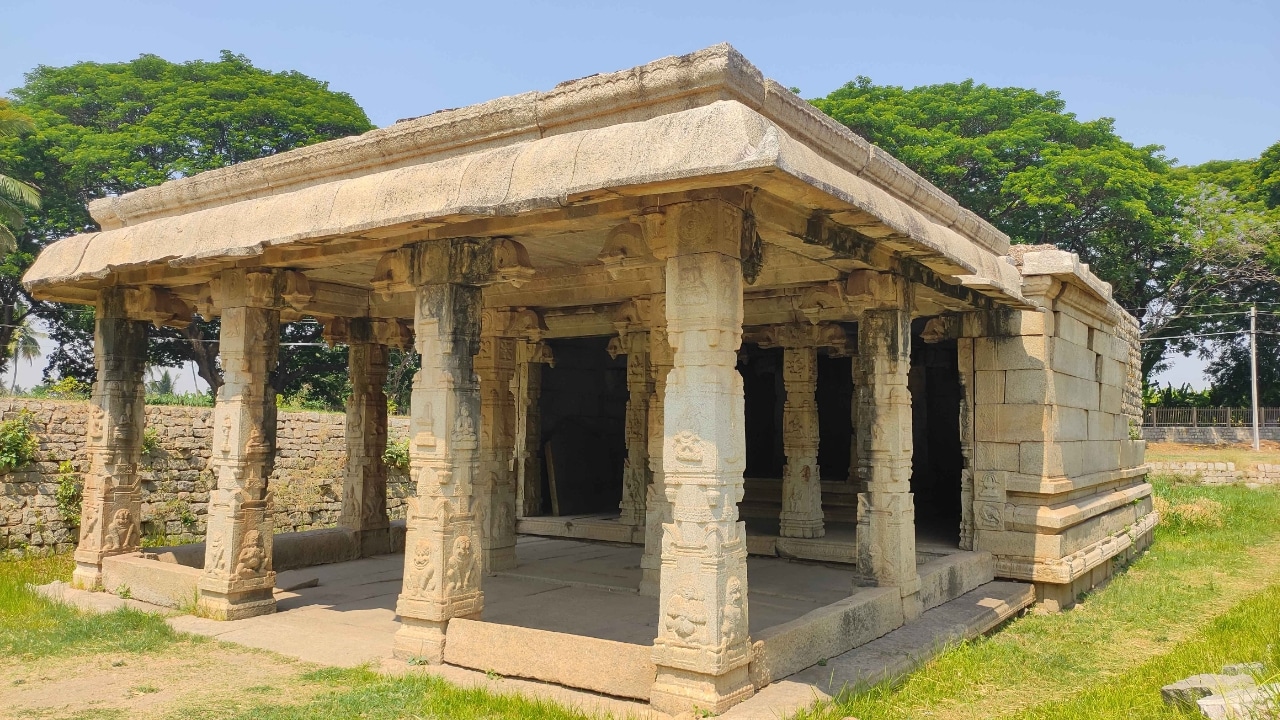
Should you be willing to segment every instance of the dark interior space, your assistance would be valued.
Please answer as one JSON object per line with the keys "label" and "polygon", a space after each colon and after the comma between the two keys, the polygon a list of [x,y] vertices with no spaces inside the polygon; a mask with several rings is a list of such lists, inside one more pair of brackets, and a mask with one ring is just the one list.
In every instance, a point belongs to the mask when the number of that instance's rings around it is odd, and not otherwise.
{"label": "dark interior space", "polygon": [[739,355],[738,368],[743,377],[745,400],[746,466],[744,475],[748,478],[781,478],[785,461],[782,436],[782,416],[785,394],[782,375],[783,350],[779,348],[762,349],[755,345],[744,345]]}
{"label": "dark interior space", "polygon": [[960,414],[961,392],[956,342],[950,339],[928,345],[919,337],[925,318],[914,322],[909,383],[912,399],[913,443],[914,448],[911,483],[918,531],[921,537],[950,544],[958,544],[961,516],[961,474],[963,463],[960,442]]}
{"label": "dark interior space", "polygon": [[610,358],[606,350],[609,339],[604,337],[549,340],[556,362],[554,367],[544,366],[540,402],[542,425],[543,495],[543,514],[573,515],[595,513],[617,513],[621,497],[622,471],[626,453],[624,431],[627,397],[625,356]]}
{"label": "dark interior space", "polygon": [[848,481],[851,452],[852,422],[851,410],[853,394],[852,369],[852,359],[848,357],[831,357],[819,352],[817,364],[817,390],[816,395],[819,419],[819,444],[818,460],[822,480]]}

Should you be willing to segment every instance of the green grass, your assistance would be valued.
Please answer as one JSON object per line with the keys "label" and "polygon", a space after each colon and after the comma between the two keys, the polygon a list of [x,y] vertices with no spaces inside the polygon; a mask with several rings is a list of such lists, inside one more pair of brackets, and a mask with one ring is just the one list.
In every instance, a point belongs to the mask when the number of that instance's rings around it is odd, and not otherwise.
{"label": "green grass", "polygon": [[64,604],[53,602],[35,593],[28,585],[69,579],[74,564],[69,555],[48,557],[0,560],[0,657],[16,657],[27,660],[67,654],[136,653],[159,649],[177,640],[178,636],[160,616],[128,609],[102,614],[90,614]]}
{"label": "green grass", "polygon": [[593,717],[548,702],[510,694],[497,694],[478,688],[466,689],[455,686],[435,676],[413,673],[393,677],[365,668],[344,669],[328,668],[303,674],[298,680],[323,684],[333,689],[301,704],[282,705],[268,695],[262,704],[231,713],[219,708],[185,709],[172,715],[183,720],[217,719],[238,720],[309,720],[313,718],[360,718],[364,720],[395,720],[401,718],[448,718],[452,720],[488,719],[577,720]]}
{"label": "green grass", "polygon": [[[852,716],[865,720],[929,717],[1094,718],[1183,717],[1159,705],[1159,687],[1196,672],[1217,671],[1222,663],[1261,660],[1268,643],[1278,640],[1275,617],[1280,614],[1280,585],[1265,586],[1280,581],[1280,546],[1258,547],[1280,540],[1280,493],[1273,489],[1253,490],[1236,486],[1207,487],[1175,484],[1156,478],[1156,494],[1177,505],[1204,497],[1221,504],[1222,526],[1160,525],[1152,548],[1105,588],[1090,594],[1076,609],[1057,615],[1030,615],[1010,623],[1001,633],[952,647],[900,682],[856,690],[800,716],[832,719]],[[1147,715],[1134,715],[1140,706]]]}

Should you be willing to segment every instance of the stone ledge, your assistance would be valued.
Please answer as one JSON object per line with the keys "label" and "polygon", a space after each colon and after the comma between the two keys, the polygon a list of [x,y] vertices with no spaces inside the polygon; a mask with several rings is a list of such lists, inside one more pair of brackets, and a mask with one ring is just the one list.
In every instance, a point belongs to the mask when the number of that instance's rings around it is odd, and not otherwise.
{"label": "stone ledge", "polygon": [[1047,479],[1039,476],[1025,475],[1011,472],[1006,474],[1006,490],[1011,493],[1034,495],[1058,495],[1149,474],[1148,465],[1144,464],[1136,467],[1111,470],[1070,478],[1055,478]]}
{"label": "stone ledge", "polygon": [[197,584],[203,573],[201,569],[145,557],[140,552],[106,557],[102,560],[103,586],[107,592],[115,593],[126,587],[130,597],[150,604],[176,608],[195,601],[198,595]]}
{"label": "stone ledge", "polygon": [[920,597],[923,611],[927,611],[959,597],[981,586],[994,580],[994,560],[991,554],[985,551],[955,553],[920,565],[918,571],[921,582]]}
{"label": "stone ledge", "polygon": [[776,680],[871,641],[902,625],[903,621],[901,593],[897,587],[866,588],[845,599],[810,612],[792,621],[766,629],[754,639],[749,671],[755,688],[761,688]]}
{"label": "stone ledge", "polygon": [[1153,530],[1159,519],[1158,514],[1153,511],[1142,518],[1129,530],[1113,534],[1079,551],[1061,559],[1032,559],[997,556],[995,570],[996,577],[1059,585],[1069,584],[1130,547]]}
{"label": "stone ledge", "polygon": [[589,690],[609,695],[648,700],[656,674],[656,667],[651,659],[652,647],[601,639],[466,619],[454,619],[449,622],[443,660],[449,664],[507,676],[526,678]]}
{"label": "stone ledge", "polygon": [[1126,488],[1118,489],[1109,493],[1087,497],[1075,502],[1054,507],[1010,504],[1006,505],[1008,513],[1005,529],[1055,533],[1074,526],[1089,519],[1150,495],[1153,491],[1152,485],[1146,482]]}

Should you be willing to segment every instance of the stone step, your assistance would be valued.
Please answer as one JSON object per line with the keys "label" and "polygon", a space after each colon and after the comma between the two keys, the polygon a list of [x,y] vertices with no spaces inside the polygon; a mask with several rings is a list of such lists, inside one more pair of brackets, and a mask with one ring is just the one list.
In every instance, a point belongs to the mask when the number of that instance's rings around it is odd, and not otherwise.
{"label": "stone step", "polygon": [[814,666],[787,679],[807,683],[833,696],[846,687],[867,686],[902,676],[929,659],[950,643],[976,637],[992,629],[1033,603],[1035,599],[1034,585],[1027,583],[994,580],[922,614],[920,618],[876,640],[829,660],[825,666]]}

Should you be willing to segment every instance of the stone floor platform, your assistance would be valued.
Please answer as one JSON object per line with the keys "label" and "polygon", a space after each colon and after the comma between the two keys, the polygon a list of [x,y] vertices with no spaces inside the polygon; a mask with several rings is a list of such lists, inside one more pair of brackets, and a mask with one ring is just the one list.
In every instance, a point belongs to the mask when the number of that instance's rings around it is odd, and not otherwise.
{"label": "stone floor platform", "polygon": [[[620,715],[651,713],[643,703],[654,675],[649,650],[657,631],[658,599],[638,594],[640,546],[521,536],[517,548],[518,567],[484,579],[484,622],[461,622],[451,630],[442,676],[473,684],[493,675],[523,678],[521,692],[553,687],[556,700]],[[991,582],[992,560],[986,553],[955,552],[920,566],[923,604],[929,612],[904,628],[896,589],[859,587],[849,567],[753,556],[748,560],[750,624],[754,647],[753,680],[764,690],[746,706],[788,704],[793,710],[831,692],[835,678],[853,677],[880,660],[847,660],[853,647],[873,648],[901,631],[931,647],[987,629],[1026,604],[990,591],[975,599],[971,593],[1016,586],[1025,596],[1030,585]],[[177,629],[276,652],[319,664],[349,666],[368,662],[391,669],[402,668],[391,658],[392,640],[398,626],[393,608],[401,583],[403,556],[389,555],[280,572],[277,582],[277,614],[223,623],[190,616],[172,617],[170,623]],[[806,668],[830,658],[817,677],[806,677]],[[971,618],[954,605],[965,602],[982,611]],[[895,671],[907,665],[886,657],[881,669]],[[840,660],[855,669],[828,677]],[[110,595],[89,594],[99,607]],[[913,647],[909,655],[915,662],[925,650]],[[577,691],[548,684],[577,686]]]}

